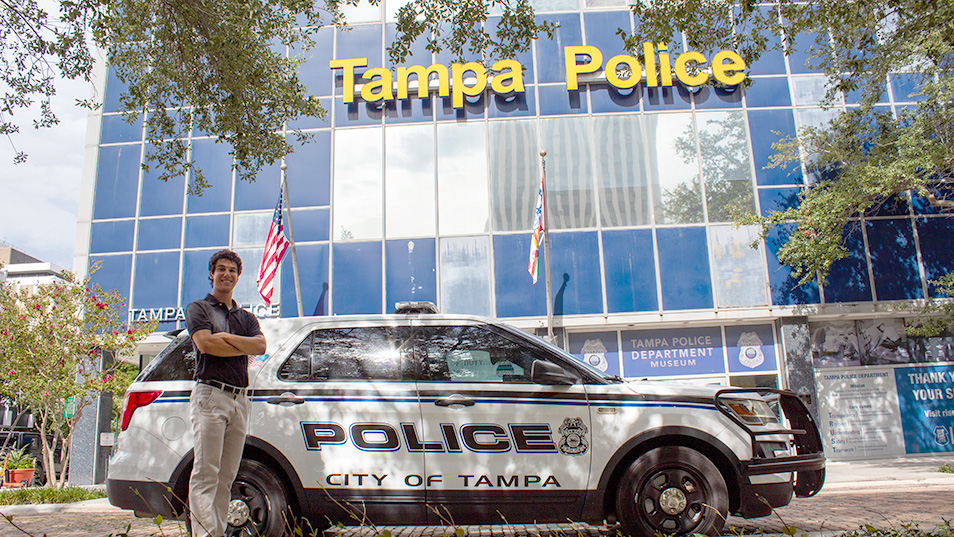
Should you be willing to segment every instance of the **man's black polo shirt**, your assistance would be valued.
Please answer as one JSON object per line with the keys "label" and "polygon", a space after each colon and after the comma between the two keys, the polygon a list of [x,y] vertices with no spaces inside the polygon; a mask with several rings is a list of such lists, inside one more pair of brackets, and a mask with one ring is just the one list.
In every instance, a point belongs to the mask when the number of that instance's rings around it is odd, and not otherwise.
{"label": "man's black polo shirt", "polygon": [[[253,337],[262,334],[258,320],[253,314],[239,307],[233,300],[230,308],[210,294],[203,299],[194,301],[188,305],[186,312],[186,325],[190,334],[204,329],[214,333],[226,332],[237,335]],[[248,387],[248,357],[245,355],[229,357],[220,357],[200,352],[196,345],[196,368],[195,379],[215,380],[238,387]]]}

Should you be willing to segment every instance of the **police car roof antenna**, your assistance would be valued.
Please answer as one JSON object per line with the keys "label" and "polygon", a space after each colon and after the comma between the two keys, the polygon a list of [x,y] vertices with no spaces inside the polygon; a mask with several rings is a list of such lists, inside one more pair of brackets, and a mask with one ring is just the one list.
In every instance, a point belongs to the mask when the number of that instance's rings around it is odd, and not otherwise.
{"label": "police car roof antenna", "polygon": [[547,340],[551,343],[556,344],[553,329],[553,309],[551,287],[549,238],[548,227],[546,173],[545,158],[547,154],[546,149],[540,149],[540,154],[543,172],[541,184],[542,192],[542,215],[544,242],[545,272],[546,287],[547,321]]}

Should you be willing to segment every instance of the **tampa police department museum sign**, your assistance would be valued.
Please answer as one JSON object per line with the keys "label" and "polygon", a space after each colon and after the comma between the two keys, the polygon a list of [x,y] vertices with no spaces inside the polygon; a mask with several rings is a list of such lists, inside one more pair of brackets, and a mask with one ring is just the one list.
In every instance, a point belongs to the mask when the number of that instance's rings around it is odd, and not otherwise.
{"label": "tampa police department museum sign", "polygon": [[[491,66],[492,77],[482,64],[477,62],[454,63],[449,67],[436,63],[426,68],[418,65],[398,67],[394,73],[387,68],[370,68],[359,75],[357,70],[367,66],[368,58],[331,59],[330,68],[341,71],[344,103],[353,103],[356,95],[366,102],[391,101],[395,99],[408,99],[412,92],[419,98],[425,98],[434,87],[440,97],[451,97],[453,108],[463,108],[465,96],[480,96],[489,86],[492,91],[501,95],[524,92],[523,67],[516,59],[499,60]],[[710,75],[721,85],[735,86],[744,80],[746,64],[738,54],[732,51],[718,51],[710,60],[700,52],[690,51],[671,57],[665,43],[647,43],[642,44],[642,59],[626,54],[615,55],[604,62],[602,51],[592,46],[564,46],[564,58],[567,90],[578,90],[580,81],[604,81],[597,76],[600,71],[608,84],[619,89],[632,88],[644,81],[647,87],[672,87],[675,79],[688,86],[700,86],[709,81]]]}

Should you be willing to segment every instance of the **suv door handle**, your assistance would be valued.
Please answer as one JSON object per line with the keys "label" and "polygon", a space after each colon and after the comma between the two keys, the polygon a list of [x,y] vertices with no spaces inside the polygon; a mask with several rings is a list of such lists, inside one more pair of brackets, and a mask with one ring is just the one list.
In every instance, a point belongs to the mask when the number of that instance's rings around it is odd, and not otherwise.
{"label": "suv door handle", "polygon": [[466,407],[475,405],[474,401],[459,394],[453,394],[447,397],[436,399],[434,404],[441,407]]}
{"label": "suv door handle", "polygon": [[304,403],[306,401],[304,399],[294,394],[289,392],[285,392],[279,396],[274,396],[266,398],[266,402],[270,404],[295,404],[295,405]]}

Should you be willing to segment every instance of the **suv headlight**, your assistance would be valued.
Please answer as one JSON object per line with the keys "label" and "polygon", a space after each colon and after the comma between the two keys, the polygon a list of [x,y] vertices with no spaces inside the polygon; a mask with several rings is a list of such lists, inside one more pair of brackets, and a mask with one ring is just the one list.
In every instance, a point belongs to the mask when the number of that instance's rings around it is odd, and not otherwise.
{"label": "suv headlight", "polygon": [[766,401],[759,399],[748,399],[722,398],[722,403],[725,408],[745,423],[751,425],[761,426],[762,425],[780,422],[779,418]]}

